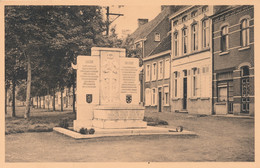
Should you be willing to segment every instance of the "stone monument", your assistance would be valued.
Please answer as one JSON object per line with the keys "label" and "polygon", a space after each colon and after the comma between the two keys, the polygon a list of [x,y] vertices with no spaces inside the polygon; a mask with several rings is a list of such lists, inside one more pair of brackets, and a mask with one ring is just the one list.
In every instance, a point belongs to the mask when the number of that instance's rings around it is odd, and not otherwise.
{"label": "stone monument", "polygon": [[144,107],[139,105],[140,93],[138,84],[139,82],[139,60],[136,58],[125,58],[126,49],[112,48],[105,48],[93,47],[91,50],[91,56],[77,56],[77,117],[74,121],[74,130],[78,131],[82,128],[104,128],[102,129],[111,128],[146,128],[147,124],[143,121],[144,115]]}

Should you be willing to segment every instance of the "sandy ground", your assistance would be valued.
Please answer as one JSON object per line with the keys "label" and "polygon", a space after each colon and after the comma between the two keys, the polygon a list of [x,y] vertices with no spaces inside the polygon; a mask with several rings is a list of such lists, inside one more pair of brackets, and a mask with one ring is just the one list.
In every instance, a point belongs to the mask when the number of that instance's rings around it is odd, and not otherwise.
{"label": "sandy ground", "polygon": [[111,137],[83,140],[76,140],[61,134],[54,132],[30,133],[23,133],[6,135],[6,143],[5,147],[6,155],[6,162],[168,162],[215,161],[219,162],[242,161],[254,161],[254,118],[235,118],[208,116],[203,117],[185,114],[171,113],[145,113],[146,116],[158,117],[169,122],[169,127],[174,127],[181,125],[186,129],[194,132],[199,136],[195,137],[173,137],[164,135],[142,136]]}

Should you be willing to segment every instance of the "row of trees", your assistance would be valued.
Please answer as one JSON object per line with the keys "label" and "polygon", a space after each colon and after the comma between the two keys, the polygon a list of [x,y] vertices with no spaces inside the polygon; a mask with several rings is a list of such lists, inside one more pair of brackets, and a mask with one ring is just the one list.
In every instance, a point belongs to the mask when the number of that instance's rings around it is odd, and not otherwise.
{"label": "row of trees", "polygon": [[[123,47],[122,40],[118,39],[113,27],[110,36],[105,36],[104,32],[106,29],[102,14],[102,8],[98,6],[5,6],[5,84],[6,94],[8,89],[12,89],[12,115],[15,116],[15,87],[25,83],[26,89],[26,109],[24,114],[24,118],[30,118],[30,105],[31,97],[38,96],[42,96],[51,94],[55,99],[55,92],[59,91],[63,92],[65,87],[72,87],[75,94],[75,71],[70,67],[72,62],[75,63],[77,55],[90,55],[91,47],[95,46],[104,47]],[[75,112],[75,97],[74,95],[73,111]]]}

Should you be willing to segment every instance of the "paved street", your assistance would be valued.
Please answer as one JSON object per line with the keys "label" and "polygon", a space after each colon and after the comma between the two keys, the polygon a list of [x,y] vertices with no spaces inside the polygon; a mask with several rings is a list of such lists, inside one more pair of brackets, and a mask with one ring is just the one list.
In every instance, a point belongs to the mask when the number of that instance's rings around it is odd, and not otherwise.
{"label": "paved street", "polygon": [[6,162],[166,162],[215,161],[219,162],[226,161],[254,161],[254,118],[236,118],[205,116],[196,116],[184,114],[172,113],[146,113],[146,116],[156,116],[169,122],[169,127],[174,127],[181,124],[186,129],[197,133],[198,137],[188,137],[152,136],[111,137],[86,140],[75,140],[71,138],[54,132],[40,133],[26,133],[6,135]]}

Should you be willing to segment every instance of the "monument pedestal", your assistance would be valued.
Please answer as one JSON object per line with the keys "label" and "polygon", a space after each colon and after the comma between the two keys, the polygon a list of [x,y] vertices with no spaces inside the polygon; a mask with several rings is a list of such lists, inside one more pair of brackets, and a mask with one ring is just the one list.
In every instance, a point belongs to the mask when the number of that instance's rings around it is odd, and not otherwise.
{"label": "monument pedestal", "polygon": [[83,119],[81,120],[74,120],[73,123],[73,129],[78,132],[80,132],[78,131],[82,128],[92,128],[93,126],[93,120],[92,119],[90,120],[84,119],[86,120]]}
{"label": "monument pedestal", "polygon": [[139,105],[140,96],[139,79],[139,60],[136,58],[125,58],[125,49],[113,48],[105,48],[93,47],[91,50],[91,56],[78,56],[77,59],[77,120],[74,121],[74,130],[78,131],[82,128],[88,128],[117,129],[142,128],[146,128],[147,124],[143,121],[144,115],[144,107]]}
{"label": "monument pedestal", "polygon": [[97,128],[146,128],[147,126],[146,122],[143,121],[144,115],[144,107],[136,105],[120,105],[116,106],[102,105],[100,106],[96,106],[94,109],[94,113],[93,126]]}

